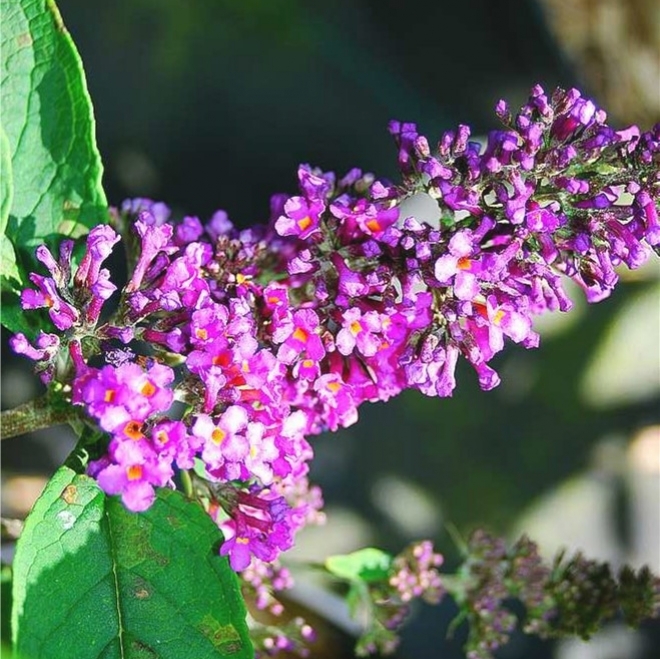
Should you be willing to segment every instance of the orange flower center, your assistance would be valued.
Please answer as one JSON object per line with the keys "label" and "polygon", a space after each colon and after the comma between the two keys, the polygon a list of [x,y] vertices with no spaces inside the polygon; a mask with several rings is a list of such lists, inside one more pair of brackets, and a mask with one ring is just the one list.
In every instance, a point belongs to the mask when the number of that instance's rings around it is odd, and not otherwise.
{"label": "orange flower center", "polygon": [[211,435],[211,439],[216,445],[220,445],[226,436],[226,432],[219,428],[213,430]]}
{"label": "orange flower center", "polygon": [[293,338],[303,343],[306,343],[308,339],[309,335],[307,331],[302,328],[298,327],[293,333]]}
{"label": "orange flower center", "polygon": [[125,426],[123,431],[126,436],[131,439],[136,441],[144,437],[141,431],[142,427],[142,423],[135,421],[129,421]]}
{"label": "orange flower center", "polygon": [[301,231],[305,231],[312,223],[312,219],[308,216],[305,216],[305,217],[297,221],[298,227],[299,227]]}
{"label": "orange flower center", "polygon": [[151,397],[156,391],[156,387],[149,381],[147,381],[140,390],[142,394],[146,397]]}
{"label": "orange flower center", "polygon": [[375,219],[371,219],[366,222],[366,226],[370,231],[375,232],[381,231],[382,228],[378,220],[374,218]]}
{"label": "orange flower center", "polygon": [[169,436],[167,432],[163,430],[161,430],[156,433],[155,437],[156,441],[160,443],[162,445],[166,444],[169,440]]}
{"label": "orange flower center", "polygon": [[458,269],[465,270],[469,270],[471,266],[471,262],[469,258],[467,257],[460,257],[458,260],[457,265]]}
{"label": "orange flower center", "polygon": [[133,465],[128,467],[126,471],[127,477],[129,481],[137,480],[141,478],[143,473],[142,465]]}

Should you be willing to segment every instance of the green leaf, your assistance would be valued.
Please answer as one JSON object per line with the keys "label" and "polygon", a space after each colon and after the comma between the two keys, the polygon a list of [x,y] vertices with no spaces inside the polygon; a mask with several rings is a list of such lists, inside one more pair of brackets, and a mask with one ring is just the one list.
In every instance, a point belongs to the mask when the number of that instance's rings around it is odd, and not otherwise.
{"label": "green leaf", "polygon": [[9,142],[3,127],[0,122],[0,234],[4,235],[5,233],[13,196],[13,183],[11,157]]}
{"label": "green leaf", "polygon": [[[13,192],[6,229],[15,250],[20,253],[18,261],[26,260],[26,268],[19,267],[22,284],[26,281],[25,270],[31,266],[33,249],[40,243],[53,244],[58,237],[82,235],[94,225],[107,221],[107,202],[101,185],[102,167],[95,141],[95,121],[80,59],[53,0],[7,0],[3,4],[1,28],[2,70],[0,102],[3,109],[3,127],[6,134],[11,162],[11,179],[2,190],[3,212],[9,190]],[[8,171],[3,166],[3,179]]]}
{"label": "green leaf", "polygon": [[3,291],[2,296],[2,301],[0,305],[0,323],[12,333],[22,332],[30,338],[34,338],[40,328],[39,315],[38,313],[27,314],[21,309],[19,296],[9,292]]}
{"label": "green leaf", "polygon": [[12,290],[14,286],[10,280],[15,280],[20,283],[21,277],[16,265],[16,257],[12,243],[5,233],[13,197],[13,181],[10,149],[8,140],[2,124],[0,124],[0,274],[2,289]]}
{"label": "green leaf", "polygon": [[381,581],[387,579],[392,560],[390,555],[376,548],[366,548],[346,555],[337,555],[328,557],[325,562],[326,569],[332,574],[339,578],[350,582],[359,581],[370,583]]}
{"label": "green leaf", "polygon": [[0,639],[3,643],[8,642],[11,636],[11,627],[10,623],[11,619],[12,600],[11,597],[12,571],[11,566],[2,563],[0,567]]}
{"label": "green leaf", "polygon": [[21,279],[21,275],[17,268],[15,251],[11,242],[7,235],[3,234],[0,237],[0,275],[2,278],[2,285],[3,289],[14,290],[15,287],[11,280],[20,283]]}
{"label": "green leaf", "polygon": [[245,620],[246,612],[236,576],[218,550],[221,536],[216,526],[199,505],[170,490],[161,490],[153,506],[143,514],[129,513],[116,497],[106,497],[94,480],[62,466],[48,484],[27,519],[17,546],[14,562],[14,605],[12,619],[14,645],[21,656],[36,659],[178,659],[182,657],[252,659],[253,653]]}

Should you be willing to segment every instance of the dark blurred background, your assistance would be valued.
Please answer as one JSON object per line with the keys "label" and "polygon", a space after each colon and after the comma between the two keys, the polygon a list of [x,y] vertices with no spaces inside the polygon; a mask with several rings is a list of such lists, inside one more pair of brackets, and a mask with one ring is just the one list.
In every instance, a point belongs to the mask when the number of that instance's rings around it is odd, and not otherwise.
{"label": "dark blurred background", "polygon": [[[386,129],[391,118],[417,122],[432,141],[459,122],[470,124],[476,136],[496,127],[492,106],[503,96],[515,107],[523,102],[532,84],[578,86],[608,109],[616,127],[638,120],[646,127],[660,119],[660,11],[653,0],[465,0],[461,2],[340,0],[329,3],[269,0],[124,0],[107,3],[59,0],[61,13],[82,55],[97,119],[98,143],[105,165],[105,189],[113,205],[132,195],[164,200],[178,212],[206,218],[222,207],[240,227],[267,220],[271,193],[296,191],[296,168],[301,161],[342,173],[355,165],[389,178],[396,175],[396,152]],[[438,401],[411,392],[385,405],[363,407],[359,424],[338,434],[315,439],[314,479],[324,487],[329,525],[302,534],[295,558],[316,558],[373,544],[395,552],[415,538],[432,537],[452,565],[459,553],[445,526],[451,523],[463,536],[480,523],[503,535],[528,529],[549,553],[559,546],[582,547],[595,557],[650,563],[660,571],[660,410],[660,311],[658,259],[640,272],[629,274],[611,299],[587,310],[580,296],[571,316],[541,319],[542,348],[535,352],[512,345],[497,362],[504,383],[495,391],[482,393],[470,368],[460,368],[455,398]],[[71,436],[58,431],[3,442],[3,515],[23,516],[35,493],[71,447]],[[635,637],[614,626],[588,646],[573,642],[554,647],[521,635],[498,655],[506,658],[635,659],[657,656],[652,625]],[[420,609],[405,633],[399,656],[420,659],[460,657],[461,633],[451,642],[443,638],[452,608]],[[27,363],[10,358],[3,333],[3,409],[31,398],[37,391]],[[321,585],[303,577],[296,598],[342,628],[345,616]],[[317,656],[346,657],[347,639],[334,633],[319,644]]]}

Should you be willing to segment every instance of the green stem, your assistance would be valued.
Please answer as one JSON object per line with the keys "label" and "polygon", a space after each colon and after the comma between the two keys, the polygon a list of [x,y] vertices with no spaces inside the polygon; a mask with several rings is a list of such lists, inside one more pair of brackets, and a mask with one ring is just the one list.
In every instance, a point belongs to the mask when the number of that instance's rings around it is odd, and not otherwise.
{"label": "green stem", "polygon": [[68,423],[75,420],[78,416],[73,409],[54,406],[47,393],[38,398],[20,405],[12,409],[0,412],[0,436],[2,440],[49,427]]}
{"label": "green stem", "polygon": [[194,494],[193,482],[189,470],[181,470],[180,475],[183,489],[185,495],[189,498],[193,498]]}

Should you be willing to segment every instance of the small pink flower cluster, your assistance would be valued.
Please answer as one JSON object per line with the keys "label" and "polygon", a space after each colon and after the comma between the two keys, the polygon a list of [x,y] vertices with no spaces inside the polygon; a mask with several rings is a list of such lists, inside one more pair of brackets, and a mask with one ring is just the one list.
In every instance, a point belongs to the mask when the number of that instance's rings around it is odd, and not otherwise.
{"label": "small pink flower cluster", "polygon": [[[23,291],[23,308],[45,307],[60,335],[42,333],[32,346],[23,334],[13,338],[13,348],[35,360],[45,382],[54,379],[71,386],[71,403],[81,406],[111,439],[105,456],[88,467],[106,492],[120,495],[130,510],[145,510],[153,501],[155,487],[172,486],[175,468],[194,471],[208,482],[213,493],[210,511],[227,537],[222,549],[237,571],[249,567],[253,556],[269,562],[292,545],[296,530],[319,517],[319,492],[308,487],[309,435],[351,425],[362,402],[385,400],[410,387],[429,395],[450,396],[455,386],[455,366],[461,354],[473,365],[484,390],[498,385],[499,377],[488,363],[503,348],[506,337],[529,348],[538,344],[531,317],[546,310],[571,307],[560,280],[560,272],[582,284],[592,302],[607,296],[617,281],[614,265],[640,266],[660,239],[658,216],[660,126],[644,134],[635,128],[617,132],[605,124],[605,114],[574,90],[558,92],[549,100],[538,86],[515,118],[502,102],[497,108],[506,130],[491,132],[485,149],[470,141],[467,126],[445,135],[434,151],[412,124],[392,123],[404,183],[396,187],[354,169],[341,179],[303,164],[298,171],[300,195],[273,197],[270,224],[239,232],[220,210],[205,224],[193,216],[172,224],[166,205],[141,199],[126,202],[116,218],[134,266],[114,314],[102,321],[100,308],[115,290],[101,264],[120,238],[110,226],[95,227],[88,236],[86,255],[72,278],[70,241],[63,244],[58,262],[44,246],[36,254],[52,276],[30,275],[37,289]],[[438,227],[404,214],[401,203],[422,191],[436,200],[441,214]],[[63,369],[61,354],[71,357]]]}
{"label": "small pink flower cluster", "polygon": [[438,569],[443,563],[443,557],[434,551],[431,541],[423,541],[413,544],[394,559],[393,566],[395,572],[389,581],[389,585],[396,589],[398,596],[404,604],[416,598],[421,598],[432,604],[438,603],[444,595],[444,590]]}

